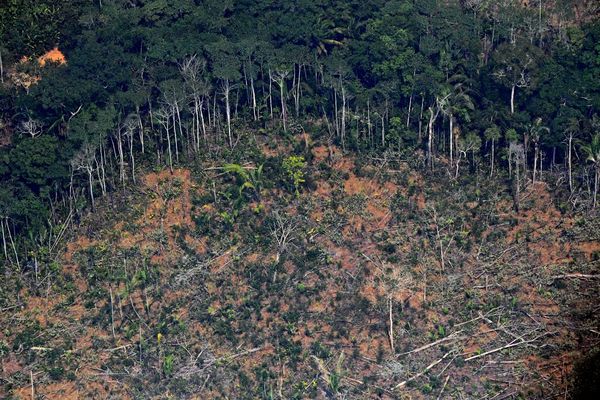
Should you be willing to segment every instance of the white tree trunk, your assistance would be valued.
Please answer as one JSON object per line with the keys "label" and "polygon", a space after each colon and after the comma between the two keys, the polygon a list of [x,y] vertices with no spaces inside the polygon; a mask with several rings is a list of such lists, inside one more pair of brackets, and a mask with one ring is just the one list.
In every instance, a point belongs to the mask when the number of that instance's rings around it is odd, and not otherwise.
{"label": "white tree trunk", "polygon": [[116,129],[118,134],[117,139],[117,145],[119,161],[120,180],[123,185],[125,179],[124,160],[121,132],[121,128],[120,127]]}
{"label": "white tree trunk", "polygon": [[572,145],[573,135],[569,133],[568,142],[568,153],[567,157],[568,161],[568,171],[569,187],[571,194],[573,191],[572,170]]}
{"label": "white tree trunk", "polygon": [[514,103],[515,95],[516,85],[512,85],[511,92],[510,106],[511,108],[511,114],[514,114]]}
{"label": "white tree trunk", "polygon": [[89,186],[90,198],[91,198],[92,208],[94,211],[95,207],[95,201],[93,189],[93,170],[89,165],[87,168]]}
{"label": "white tree trunk", "polygon": [[450,165],[452,165],[453,161],[453,117],[452,112],[449,117],[449,136],[450,158]]}
{"label": "white tree trunk", "polygon": [[346,118],[346,100],[345,89],[343,85],[341,86],[342,102],[342,110],[341,129],[341,133],[342,149],[346,150],[345,149],[345,140]]}
{"label": "white tree trunk", "polygon": [[[199,111],[203,137],[205,143],[206,145],[207,139],[207,138],[205,122],[203,110],[203,106],[204,100],[203,98],[200,103]],[[210,111],[209,113],[209,118],[210,116]]]}
{"label": "white tree trunk", "polygon": [[533,175],[533,183],[537,182],[536,181],[537,166],[538,156],[538,147],[536,144],[534,151],[534,156]]}
{"label": "white tree trunk", "polygon": [[412,108],[413,94],[411,93],[409,101],[406,126],[408,128],[410,127],[410,123]]}
{"label": "white tree trunk", "polygon": [[250,80],[251,92],[252,101],[253,117],[254,121],[258,121],[257,108],[256,95],[254,85],[254,80],[251,76]]}
{"label": "white tree trunk", "polygon": [[495,142],[493,138],[491,142],[492,146],[491,160],[490,177],[493,176],[494,170],[494,159],[495,153]]}
{"label": "white tree trunk", "polygon": [[0,82],[3,83],[4,83],[4,72],[2,56],[2,51],[0,48]]}
{"label": "white tree trunk", "polygon": [[285,103],[284,90],[285,80],[282,76],[278,82],[280,89],[281,111],[282,120],[283,124],[284,132],[287,132],[287,120],[286,122],[287,117],[286,102]]}
{"label": "white tree trunk", "polygon": [[595,171],[594,182],[593,204],[593,208],[595,208],[597,204],[597,199],[598,187],[600,176],[600,165],[596,165]]}
{"label": "white tree trunk", "polygon": [[432,153],[433,149],[434,131],[434,127],[435,121],[437,117],[437,112],[434,112],[433,107],[429,107],[430,116],[428,126],[428,137],[427,152],[427,156],[428,166],[433,169],[433,157]]}
{"label": "white tree trunk", "polygon": [[230,98],[230,89],[229,80],[226,79],[224,82],[224,94],[226,109],[226,118],[227,122],[228,136],[229,146],[233,148],[233,139],[231,129],[231,121]]}
{"label": "white tree trunk", "polygon": [[269,104],[271,121],[273,118],[273,111],[272,92],[272,82],[273,78],[272,77],[272,73],[270,69],[269,70],[268,72],[269,76]]}
{"label": "white tree trunk", "polygon": [[139,110],[139,107],[136,107],[136,111],[138,119],[139,131],[139,136],[141,147],[141,153],[144,154],[145,152],[144,133],[144,128]]}

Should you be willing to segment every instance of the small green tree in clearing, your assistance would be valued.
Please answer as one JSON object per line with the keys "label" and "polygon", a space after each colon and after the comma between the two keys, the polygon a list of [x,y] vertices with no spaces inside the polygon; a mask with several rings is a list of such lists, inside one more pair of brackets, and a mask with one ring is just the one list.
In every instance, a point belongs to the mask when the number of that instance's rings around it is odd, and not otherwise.
{"label": "small green tree in clearing", "polygon": [[304,168],[306,167],[306,163],[303,156],[290,156],[285,158],[283,162],[283,167],[285,171],[288,176],[292,181],[296,197],[300,196],[299,195],[299,191],[301,184],[305,182]]}

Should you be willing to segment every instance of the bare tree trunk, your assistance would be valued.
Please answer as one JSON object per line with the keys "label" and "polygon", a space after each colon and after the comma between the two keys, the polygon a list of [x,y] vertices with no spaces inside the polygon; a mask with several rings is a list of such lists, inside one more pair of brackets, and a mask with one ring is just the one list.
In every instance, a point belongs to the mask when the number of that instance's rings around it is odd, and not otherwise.
{"label": "bare tree trunk", "polygon": [[132,179],[134,183],[136,182],[135,173],[135,161],[133,148],[134,144],[134,133],[130,131],[129,140],[130,155],[131,165]]}
{"label": "bare tree trunk", "polygon": [[382,141],[382,146],[385,147],[385,118],[383,114],[381,117],[382,128],[381,126],[382,131],[381,135]]}
{"label": "bare tree trunk", "polygon": [[509,172],[509,178],[512,178],[512,152],[509,144],[508,158]]}
{"label": "bare tree trunk", "polygon": [[272,121],[273,119],[273,110],[272,91],[272,81],[273,81],[271,69],[269,68],[268,72],[269,76],[269,101],[270,115]]}
{"label": "bare tree trunk", "polygon": [[395,354],[394,338],[393,323],[393,300],[390,296],[388,300],[389,316],[389,337],[392,354]]}
{"label": "bare tree trunk", "polygon": [[112,288],[111,286],[110,291],[110,300],[111,320],[111,328],[113,339],[117,338],[116,337],[115,335],[114,320],[114,304]]}
{"label": "bare tree trunk", "polygon": [[154,118],[152,106],[151,101],[149,96],[147,102],[148,103],[150,120],[150,126],[152,130],[153,131],[155,130],[154,126],[153,121],[154,123]]}
{"label": "bare tree trunk", "polygon": [[[197,116],[196,106],[194,105],[192,110],[190,107],[191,119],[191,127],[188,121],[186,119],[186,123],[183,128],[185,131],[188,148],[186,152],[189,158],[192,153],[196,154],[198,152],[199,140],[199,132],[200,128],[198,114]],[[181,116],[180,119],[181,124]]]}
{"label": "bare tree trunk", "polygon": [[251,76],[250,80],[251,92],[252,101],[253,117],[254,121],[258,121],[257,108],[256,95],[254,85],[254,80]]}
{"label": "bare tree trunk", "polygon": [[3,83],[4,83],[4,72],[3,63],[2,54],[2,50],[0,47],[0,82]]}
{"label": "bare tree trunk", "polygon": [[31,394],[31,399],[34,400],[35,400],[35,391],[33,375],[33,370],[30,370],[30,376]]}
{"label": "bare tree trunk", "polygon": [[217,120],[217,93],[215,92],[213,99],[213,128],[215,128],[216,129],[218,121]]}
{"label": "bare tree trunk", "polygon": [[333,90],[334,92],[334,123],[336,134],[336,136],[340,137],[340,132],[338,118],[339,110],[338,112],[337,93],[335,86]]}
{"label": "bare tree trunk", "polygon": [[[200,103],[199,111],[200,115],[200,119],[202,130],[203,138],[206,145],[207,140],[207,136],[205,122],[203,110],[204,97]],[[210,111],[209,113],[208,112],[210,118]]]}
{"label": "bare tree trunk", "polygon": [[513,84],[511,90],[511,96],[510,100],[511,114],[514,114],[514,105],[515,93],[516,85]]}
{"label": "bare tree trunk", "polygon": [[124,183],[125,178],[124,161],[124,155],[122,143],[121,127],[119,126],[117,129],[117,147],[119,160],[119,164],[120,180],[123,185]]}
{"label": "bare tree trunk", "polygon": [[173,142],[175,150],[175,158],[177,163],[179,163],[179,151],[178,144],[177,125],[176,116],[174,107],[172,105],[171,110],[172,125],[173,133],[174,133]]}
{"label": "bare tree trunk", "polygon": [[143,155],[145,151],[144,134],[144,128],[141,117],[140,113],[139,106],[136,106],[136,112],[138,121],[139,129],[139,136],[141,147],[141,152]]}
{"label": "bare tree trunk", "polygon": [[172,156],[171,143],[169,127],[169,123],[170,119],[168,115],[166,118],[165,129],[166,129],[167,141],[168,149],[169,167],[172,174],[173,171],[173,163]]}
{"label": "bare tree trunk", "polygon": [[600,166],[596,165],[595,169],[594,182],[593,202],[593,208],[595,208],[597,204],[597,198],[598,188],[600,176]]}
{"label": "bare tree trunk", "polygon": [[454,114],[450,113],[449,118],[449,145],[450,161],[450,165],[454,164],[453,163],[453,121],[454,123],[453,115]]}
{"label": "bare tree trunk", "polygon": [[5,225],[7,229],[8,234],[12,249],[15,256],[16,264],[17,262],[17,266],[20,270],[20,262],[16,246],[10,227],[8,223],[8,217],[6,217],[5,221]]}
{"label": "bare tree trunk", "polygon": [[[177,120],[179,127],[179,132],[182,139],[182,147],[183,145],[183,140],[184,136],[182,126],[178,102],[175,102],[175,115],[177,116]],[[189,132],[186,128],[186,131],[188,131],[188,134],[186,135],[187,139],[187,147],[188,151],[185,152],[189,155],[189,146],[190,148],[189,141]]]}
{"label": "bare tree trunk", "polygon": [[429,107],[430,116],[428,124],[428,134],[427,155],[427,159],[429,168],[433,169],[433,155],[432,153],[433,149],[434,131],[434,127],[435,121],[437,117],[437,112],[434,112],[433,107]]}
{"label": "bare tree trunk", "polygon": [[101,189],[102,196],[106,194],[106,185],[104,179],[103,181],[104,168],[102,165],[103,158],[102,157],[102,145],[100,148],[100,161],[98,161],[94,154],[94,161],[96,165],[96,172],[99,182]]}
{"label": "bare tree trunk", "polygon": [[286,104],[284,94],[284,87],[285,81],[282,77],[280,81],[279,80],[280,92],[281,108],[281,112],[283,123],[284,132],[287,132],[287,126],[286,122],[287,112],[285,104]]}
{"label": "bare tree trunk", "polygon": [[573,193],[573,189],[572,170],[572,145],[573,135],[574,134],[570,133],[568,139],[568,153],[567,157],[568,161],[568,172],[569,188],[571,193]]}
{"label": "bare tree trunk", "polygon": [[233,139],[231,129],[231,121],[230,98],[230,92],[231,88],[228,79],[225,79],[223,83],[223,92],[225,101],[226,109],[226,118],[227,122],[228,136],[229,145],[232,149],[233,145]]}
{"label": "bare tree trunk", "polygon": [[544,154],[543,150],[540,150],[539,153],[539,162],[540,160],[539,169],[539,180],[542,181],[543,181],[543,168]]}
{"label": "bare tree trunk", "polygon": [[516,180],[515,201],[515,207],[518,212],[520,208],[520,173],[519,166],[521,161],[519,156],[517,156],[516,167]]}
{"label": "bare tree trunk", "polygon": [[88,166],[87,169],[88,176],[89,188],[90,195],[92,206],[92,210],[95,210],[95,201],[93,189],[93,170],[92,168]]}
{"label": "bare tree trunk", "polygon": [[535,145],[534,152],[534,156],[533,175],[533,183],[537,182],[536,181],[537,165],[539,154],[539,147],[537,143]]}
{"label": "bare tree trunk", "polygon": [[198,153],[200,148],[200,117],[199,115],[201,106],[199,96],[196,94],[194,94],[194,102],[193,129],[195,152]]}
{"label": "bare tree trunk", "polygon": [[208,94],[207,104],[207,108],[208,124],[209,127],[213,126],[212,124],[210,108],[210,94]]}
{"label": "bare tree trunk", "polygon": [[3,248],[4,254],[5,259],[8,260],[7,244],[6,239],[4,228],[4,221],[2,220],[0,220],[0,227],[2,231]]}
{"label": "bare tree trunk", "polygon": [[107,163],[106,148],[103,144],[100,148],[101,164],[100,162],[102,177],[102,184],[104,188],[104,193],[102,194],[106,194],[107,189],[106,178],[106,169]]}
{"label": "bare tree trunk", "polygon": [[[462,156],[462,152],[460,150],[457,155],[456,161],[455,164],[455,173],[454,178],[457,179],[459,175],[459,169]],[[465,156],[466,158],[466,155]]]}
{"label": "bare tree trunk", "polygon": [[418,141],[419,145],[421,143],[422,135],[422,124],[424,105],[424,96],[421,96],[421,103],[419,120],[418,137]]}
{"label": "bare tree trunk", "polygon": [[370,112],[370,102],[371,101],[367,100],[367,124],[368,136],[369,144],[372,145],[372,134]]}
{"label": "bare tree trunk", "polygon": [[234,110],[233,114],[234,118],[238,118],[238,113],[239,95],[239,88],[236,88],[236,93],[234,105]]}
{"label": "bare tree trunk", "polygon": [[490,177],[492,177],[494,172],[494,168],[495,144],[495,140],[493,139],[492,138],[491,143],[492,147],[491,160]]}
{"label": "bare tree trunk", "polygon": [[301,87],[300,85],[301,81],[301,77],[302,67],[301,63],[298,67],[298,78],[296,84],[296,105],[295,103],[296,111],[296,117],[300,116],[299,115],[300,109]]}
{"label": "bare tree trunk", "polygon": [[346,118],[346,100],[345,89],[343,85],[341,86],[342,102],[342,112],[341,129],[341,133],[342,149],[345,150],[345,140]]}
{"label": "bare tree trunk", "polygon": [[406,127],[409,128],[410,126],[410,122],[412,109],[413,93],[411,93],[409,101],[408,111],[407,116]]}

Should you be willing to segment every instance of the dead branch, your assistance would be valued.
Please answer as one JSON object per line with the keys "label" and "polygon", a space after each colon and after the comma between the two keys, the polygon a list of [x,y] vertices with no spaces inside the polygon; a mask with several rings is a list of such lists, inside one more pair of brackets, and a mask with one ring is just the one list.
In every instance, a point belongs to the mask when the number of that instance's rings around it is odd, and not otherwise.
{"label": "dead branch", "polygon": [[407,352],[401,353],[396,355],[397,357],[410,354],[419,352],[427,349],[437,345],[448,341],[457,340],[465,338],[466,337],[457,336],[464,331],[461,330],[453,333],[446,337],[413,350]]}
{"label": "dead branch", "polygon": [[253,353],[257,352],[263,349],[262,345],[261,347],[258,347],[243,351],[239,353],[224,356],[217,358],[210,359],[205,361],[205,368],[213,365],[220,362],[225,361],[230,361],[243,356]]}
{"label": "dead branch", "polygon": [[553,276],[551,277],[552,281],[548,284],[552,284],[555,280],[566,279],[581,279],[585,280],[594,279],[600,279],[600,274],[593,274],[595,275],[589,274],[574,273],[572,274],[566,274]]}
{"label": "dead branch", "polygon": [[443,357],[433,362],[424,369],[424,370],[393,387],[393,391],[404,386],[408,383],[418,378],[426,373],[434,367],[440,363],[455,351],[456,350],[450,350],[450,351],[446,353]]}
{"label": "dead branch", "polygon": [[377,389],[381,390],[386,393],[391,395],[394,393],[389,390],[385,388],[375,385],[368,383],[366,383],[357,379],[349,377],[343,377],[343,380],[345,380],[354,384],[359,385],[363,385],[370,386]]}
{"label": "dead branch", "polygon": [[514,340],[508,344],[504,346],[490,350],[486,352],[466,358],[464,361],[469,361],[483,357],[503,350],[510,348],[532,343],[536,341],[542,337],[550,335],[556,332],[547,332],[537,336],[531,339],[527,340],[522,339],[519,341]]}
{"label": "dead branch", "polygon": [[53,349],[54,348],[42,347],[31,347],[31,350],[36,351],[52,351]]}
{"label": "dead branch", "polygon": [[436,400],[440,400],[443,393],[446,387],[450,377],[450,375],[447,375],[447,376],[444,383],[442,388]]}
{"label": "dead branch", "polygon": [[[479,316],[470,320],[462,322],[458,324],[454,325],[454,327],[457,327],[468,324],[469,323],[474,322],[478,320],[483,318],[480,314]],[[492,309],[485,314],[485,316],[490,315],[494,312],[500,309],[500,307],[495,307],[497,308]]]}

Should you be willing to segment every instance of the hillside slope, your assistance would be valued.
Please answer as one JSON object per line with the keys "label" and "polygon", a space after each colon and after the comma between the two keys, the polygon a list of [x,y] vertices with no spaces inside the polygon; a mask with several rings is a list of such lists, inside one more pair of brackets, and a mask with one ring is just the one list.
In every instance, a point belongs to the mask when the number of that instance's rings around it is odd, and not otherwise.
{"label": "hillside slope", "polygon": [[[105,198],[71,235],[54,272],[42,279],[29,272],[30,286],[17,288],[13,304],[1,309],[2,397],[61,399],[97,398],[292,399],[316,398],[383,399],[546,398],[573,391],[572,367],[598,340],[597,283],[573,274],[598,272],[600,246],[597,216],[562,215],[545,182],[530,185],[522,197],[520,212],[516,213],[505,181],[471,174],[454,182],[438,165],[438,173],[426,174],[414,163],[389,152],[384,158],[350,158],[333,146],[318,145],[300,137],[286,144],[257,146],[246,164],[228,168],[208,162],[193,167],[147,172],[135,190]],[[293,147],[307,162],[294,169],[288,161]],[[295,196],[291,174],[299,171],[299,191]]]}

